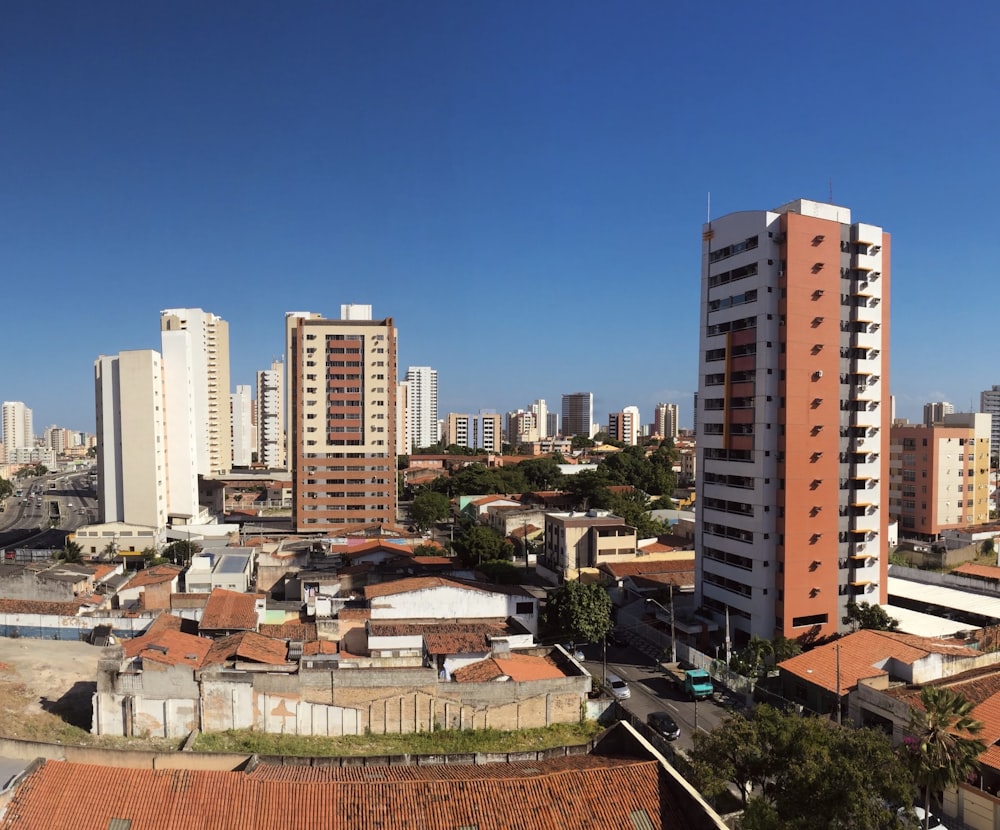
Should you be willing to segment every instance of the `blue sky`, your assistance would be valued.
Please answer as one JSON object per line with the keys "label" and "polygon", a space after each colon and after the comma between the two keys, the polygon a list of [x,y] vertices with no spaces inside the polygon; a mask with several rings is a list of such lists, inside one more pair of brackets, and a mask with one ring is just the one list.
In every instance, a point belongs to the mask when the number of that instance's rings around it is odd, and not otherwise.
{"label": "blue sky", "polygon": [[432,365],[440,371],[440,412],[516,408],[544,396],[555,409],[563,392],[594,391],[596,416],[635,404],[649,421],[657,400],[680,402],[682,425],[688,425],[697,372],[700,229],[710,191],[713,214],[774,207],[797,197],[834,201],[851,207],[854,219],[881,225],[893,234],[892,387],[899,415],[918,418],[924,401],[950,399],[960,411],[978,405],[978,392],[1000,382],[992,334],[1000,300],[993,248],[1000,237],[997,148],[1000,59],[994,45],[1000,8],[971,0],[949,13],[940,3],[462,2],[57,2],[6,0],[0,7],[0,288],[4,353],[0,366],[0,397],[33,407],[37,432],[49,424],[93,430],[93,361],[99,354],[159,346],[158,311],[173,306],[202,307],[230,321],[232,384],[247,383],[282,350],[283,312],[308,309],[336,317],[343,302],[371,303],[377,316],[394,316],[400,334],[399,365]]}

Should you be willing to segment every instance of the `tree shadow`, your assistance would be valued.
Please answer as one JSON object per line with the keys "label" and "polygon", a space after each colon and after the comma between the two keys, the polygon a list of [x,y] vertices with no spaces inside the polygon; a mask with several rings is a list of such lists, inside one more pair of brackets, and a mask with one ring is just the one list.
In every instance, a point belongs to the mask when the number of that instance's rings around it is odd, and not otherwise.
{"label": "tree shadow", "polygon": [[55,715],[70,725],[89,731],[92,727],[93,711],[93,696],[96,692],[97,681],[76,681],[60,698],[53,700],[43,696],[40,700],[40,704],[43,710]]}

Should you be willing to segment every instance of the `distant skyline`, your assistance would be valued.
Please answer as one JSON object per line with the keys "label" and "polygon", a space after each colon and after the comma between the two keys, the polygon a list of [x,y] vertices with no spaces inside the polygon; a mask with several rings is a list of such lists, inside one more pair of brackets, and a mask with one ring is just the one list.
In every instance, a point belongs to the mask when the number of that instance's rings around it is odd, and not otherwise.
{"label": "distant skyline", "polygon": [[173,307],[201,307],[230,323],[232,387],[249,383],[283,351],[284,311],[307,309],[336,317],[340,303],[371,303],[375,317],[393,316],[399,332],[399,366],[430,365],[439,371],[439,413],[525,408],[541,396],[554,411],[564,393],[593,390],[595,420],[634,404],[648,423],[658,401],[679,403],[681,426],[689,427],[697,375],[700,233],[710,193],[712,215],[771,208],[800,197],[845,204],[855,220],[883,226],[893,237],[891,390],[900,416],[918,422],[925,402],[947,400],[960,412],[978,409],[979,393],[1000,382],[1000,366],[992,366],[992,309],[1000,305],[992,263],[1000,209],[994,147],[1000,114],[992,104],[1000,70],[992,41],[1000,10],[982,3],[949,13],[930,3],[771,4],[764,10],[698,4],[460,3],[132,3],[11,0],[0,11],[0,253],[4,345],[0,397],[32,407],[35,425],[94,431],[94,361],[101,354],[159,346],[159,311]]}

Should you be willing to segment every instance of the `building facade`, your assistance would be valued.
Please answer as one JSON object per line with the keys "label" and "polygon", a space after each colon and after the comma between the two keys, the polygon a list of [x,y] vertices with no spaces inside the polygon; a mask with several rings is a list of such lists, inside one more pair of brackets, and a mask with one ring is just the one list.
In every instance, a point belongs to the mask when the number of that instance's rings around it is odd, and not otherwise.
{"label": "building facade", "polygon": [[991,458],[995,458],[1000,450],[1000,385],[996,385],[980,393],[980,412],[992,415],[991,439]]}
{"label": "building facade", "polygon": [[272,362],[270,369],[258,371],[256,375],[256,415],[258,460],[266,469],[285,469],[287,464],[285,450],[284,363],[279,360]]}
{"label": "building facade", "polygon": [[954,413],[954,406],[948,402],[932,402],[924,404],[923,411],[923,424],[926,426],[932,426],[933,424],[942,422],[947,415]]}
{"label": "building facade", "polygon": [[238,385],[231,397],[232,451],[232,467],[250,467],[255,449],[252,387],[248,385]]}
{"label": "building facade", "polygon": [[[175,308],[161,311],[160,319],[166,382],[165,403],[168,408],[180,406],[184,416],[193,415],[196,453],[196,473],[201,475],[224,474],[230,470],[232,461],[232,428],[231,424],[229,338],[228,322],[201,309]],[[175,358],[183,347],[167,344],[167,332],[185,332],[190,339],[190,352],[179,366]],[[172,426],[176,419],[171,415]]]}
{"label": "building facade", "polygon": [[849,209],[800,199],[771,211],[738,212],[710,222],[703,227],[700,349],[697,406],[698,602],[720,623],[727,619],[737,644],[750,636],[823,637],[839,632],[848,601],[887,602],[888,527],[890,238],[880,227],[852,222]]}
{"label": "building facade", "polygon": [[396,419],[397,335],[392,319],[372,320],[370,306],[343,307],[340,321],[296,313],[286,316],[290,452],[293,499],[293,524],[299,532],[329,532],[368,523],[394,524],[396,520]]}
{"label": "building facade", "polygon": [[500,414],[484,411],[474,415],[454,413],[449,413],[445,420],[443,440],[449,446],[453,444],[471,449],[483,449],[491,453],[501,452],[502,427]]}
{"label": "building facade", "polygon": [[901,536],[929,541],[937,540],[944,529],[972,527],[990,522],[990,437],[992,416],[982,413],[951,413],[929,426],[896,422],[891,429],[889,509],[891,519],[898,520]]}
{"label": "building facade", "polygon": [[424,448],[437,444],[440,439],[438,412],[438,372],[434,368],[423,366],[416,366],[407,368],[405,379],[409,386],[409,400],[408,425],[410,433],[409,437],[412,443],[408,450]]}
{"label": "building facade", "polygon": [[578,392],[562,395],[562,411],[561,415],[562,435],[569,437],[580,435],[589,438],[593,438],[593,393]]}
{"label": "building facade", "polygon": [[638,407],[628,406],[619,412],[609,413],[608,428],[608,434],[611,439],[623,442],[627,445],[636,445],[641,432],[641,417]]}
{"label": "building facade", "polygon": [[679,433],[679,408],[677,404],[659,402],[654,408],[653,431],[663,439],[677,440]]}
{"label": "building facade", "polygon": [[14,451],[23,448],[30,448],[34,446],[33,422],[33,411],[22,402],[18,401],[5,401],[2,405],[3,444],[8,462],[12,461],[15,455]]}
{"label": "building facade", "polygon": [[120,522],[161,530],[167,525],[166,435],[163,404],[164,390],[161,354],[152,350],[132,350],[109,356],[100,356],[95,362],[95,385],[99,518],[102,523]]}

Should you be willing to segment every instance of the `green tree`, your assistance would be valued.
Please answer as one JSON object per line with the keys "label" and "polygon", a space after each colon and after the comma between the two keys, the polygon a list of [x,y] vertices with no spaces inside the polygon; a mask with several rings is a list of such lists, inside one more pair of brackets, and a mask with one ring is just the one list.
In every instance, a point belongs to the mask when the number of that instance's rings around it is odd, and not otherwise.
{"label": "green tree", "polygon": [[443,556],[445,552],[440,546],[429,544],[419,544],[413,550],[413,555],[416,557]]}
{"label": "green tree", "polygon": [[0,501],[12,495],[15,489],[12,483],[8,480],[0,477]]}
{"label": "green tree", "polygon": [[608,488],[609,483],[606,477],[598,470],[583,470],[585,471],[566,477],[565,490],[574,495],[576,508],[583,510],[605,508],[611,501],[611,492]]}
{"label": "green tree", "polygon": [[742,794],[746,811],[740,824],[745,830],[805,830],[815,828],[888,828],[898,826],[890,805],[906,802],[912,789],[912,777],[884,734],[871,729],[844,729],[822,718],[804,718],[761,705],[748,716],[734,714],[711,733],[695,733],[692,763],[698,781],[712,792],[727,781],[733,782]]}
{"label": "green tree", "polygon": [[649,514],[650,505],[649,498],[641,490],[634,490],[624,493],[609,493],[607,506],[617,515],[622,517],[626,523],[636,528],[638,538],[644,539],[654,538],[669,532],[669,528],[664,523],[652,518]]}
{"label": "green tree", "polygon": [[556,461],[551,458],[532,458],[518,464],[517,469],[525,479],[528,489],[538,490],[559,489],[562,485],[563,475]]}
{"label": "green tree", "polygon": [[744,648],[738,650],[732,657],[730,668],[746,677],[758,678],[766,673],[768,659],[774,656],[774,645],[769,641],[753,635]]}
{"label": "green tree", "polygon": [[921,708],[911,707],[909,730],[911,737],[904,740],[900,752],[912,771],[914,779],[923,792],[925,824],[929,821],[931,796],[965,781],[979,769],[978,757],[986,750],[985,744],[975,736],[983,729],[983,723],[970,716],[974,705],[962,695],[946,687],[923,686],[920,696]]}
{"label": "green tree", "polygon": [[442,493],[427,489],[422,489],[416,495],[413,500],[410,513],[415,524],[422,529],[432,528],[436,522],[442,521],[450,515],[450,502],[447,496]]}
{"label": "green tree", "polygon": [[802,646],[798,641],[784,636],[779,636],[772,641],[772,651],[775,664],[780,663],[797,655],[802,652]]}
{"label": "green tree", "polygon": [[586,436],[582,435],[575,435],[571,440],[571,449],[575,450],[582,449],[591,448],[595,446],[595,442]]}
{"label": "green tree", "polygon": [[551,636],[571,639],[575,642],[601,642],[613,627],[611,599],[599,583],[584,584],[578,581],[570,581],[559,587],[548,596],[543,615],[543,624]]}
{"label": "green tree", "polygon": [[505,560],[509,561],[513,559],[513,545],[488,527],[477,524],[471,524],[455,539],[454,546],[465,564],[469,566],[478,566],[485,562],[496,560]]}
{"label": "green tree", "polygon": [[73,541],[67,540],[62,550],[58,554],[58,558],[67,563],[78,563],[82,561],[83,555],[83,550],[80,545]]}
{"label": "green tree", "polygon": [[163,549],[161,554],[163,558],[175,564],[182,565],[190,562],[192,556],[200,552],[202,549],[198,543],[187,540],[178,540],[169,544]]}
{"label": "green tree", "polygon": [[849,602],[847,606],[847,613],[841,620],[846,625],[850,625],[852,630],[865,629],[885,631],[896,631],[900,625],[899,620],[892,617],[879,605],[866,602],[857,603]]}

